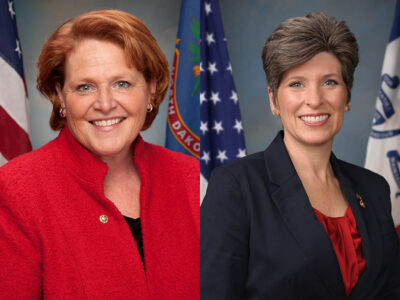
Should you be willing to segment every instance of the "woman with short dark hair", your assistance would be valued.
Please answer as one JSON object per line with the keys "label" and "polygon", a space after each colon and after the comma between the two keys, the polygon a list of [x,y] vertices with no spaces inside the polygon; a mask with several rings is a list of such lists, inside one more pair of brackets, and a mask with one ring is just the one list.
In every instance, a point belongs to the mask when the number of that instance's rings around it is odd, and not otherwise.
{"label": "woman with short dark hair", "polygon": [[215,169],[211,176],[207,192],[201,208],[201,300],[262,299],[305,299],[354,299],[365,300],[400,299],[400,268],[399,245],[391,214],[389,186],[381,176],[359,167],[337,159],[332,152],[332,144],[343,123],[344,113],[350,110],[354,70],[358,62],[358,49],[355,37],[344,23],[322,13],[313,13],[306,16],[290,19],[280,24],[268,39],[262,51],[263,64],[267,79],[269,100],[272,113],[280,118],[283,128],[265,151],[257,153]]}

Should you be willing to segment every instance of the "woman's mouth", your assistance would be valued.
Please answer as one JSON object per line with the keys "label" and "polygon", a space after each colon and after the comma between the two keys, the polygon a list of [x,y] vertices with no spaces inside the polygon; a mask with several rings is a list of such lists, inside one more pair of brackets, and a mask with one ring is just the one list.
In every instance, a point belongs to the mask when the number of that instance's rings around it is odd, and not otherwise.
{"label": "woman's mouth", "polygon": [[306,123],[312,125],[320,125],[324,123],[329,118],[329,114],[323,114],[319,115],[306,115],[300,116],[300,119]]}
{"label": "woman's mouth", "polygon": [[119,118],[115,118],[111,119],[103,120],[90,121],[91,124],[101,127],[111,126],[119,123],[123,121],[126,118],[120,117]]}

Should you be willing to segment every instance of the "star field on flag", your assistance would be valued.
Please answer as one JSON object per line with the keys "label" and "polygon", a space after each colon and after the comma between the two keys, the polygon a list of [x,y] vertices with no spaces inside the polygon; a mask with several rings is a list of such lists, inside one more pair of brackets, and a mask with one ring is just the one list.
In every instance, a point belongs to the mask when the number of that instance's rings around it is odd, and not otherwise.
{"label": "star field on flag", "polygon": [[238,96],[236,92],[232,75],[232,68],[229,58],[218,4],[218,0],[201,0],[200,14],[201,34],[200,50],[201,56],[200,73],[200,156],[202,184],[201,193],[203,198],[205,191],[205,187],[212,171],[215,167],[246,155],[246,151],[243,128],[239,109]]}

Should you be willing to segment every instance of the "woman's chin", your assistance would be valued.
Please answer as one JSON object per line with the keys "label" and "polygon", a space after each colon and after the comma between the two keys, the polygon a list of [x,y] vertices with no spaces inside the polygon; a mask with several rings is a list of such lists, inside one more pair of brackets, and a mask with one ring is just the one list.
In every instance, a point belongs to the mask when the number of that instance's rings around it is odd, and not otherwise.
{"label": "woman's chin", "polygon": [[303,143],[310,146],[320,146],[330,144],[332,144],[335,134],[316,134],[315,135],[311,135],[306,137],[303,139]]}
{"label": "woman's chin", "polygon": [[[303,134],[299,135],[295,138],[296,142],[296,143],[301,144],[305,146],[316,146],[331,145],[335,136],[335,134],[322,133],[314,133],[316,132],[308,134]],[[287,135],[285,135],[285,140],[287,140]]]}
{"label": "woman's chin", "polygon": [[130,146],[132,142],[121,143],[120,141],[116,141],[114,142],[104,142],[96,143],[89,145],[86,147],[88,151],[92,153],[96,156],[103,160],[103,159],[110,158],[117,158],[115,157],[126,155],[130,150]]}

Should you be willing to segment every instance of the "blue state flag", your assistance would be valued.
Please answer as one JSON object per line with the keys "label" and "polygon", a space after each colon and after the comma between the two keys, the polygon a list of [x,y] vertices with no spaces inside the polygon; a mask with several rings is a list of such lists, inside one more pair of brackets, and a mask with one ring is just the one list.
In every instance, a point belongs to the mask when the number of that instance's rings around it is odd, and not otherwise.
{"label": "blue state flag", "polygon": [[200,75],[201,80],[200,85],[200,122],[201,152],[200,156],[201,178],[201,197],[203,198],[211,171],[216,167],[224,163],[237,159],[246,155],[246,151],[243,128],[240,113],[238,99],[232,75],[232,69],[228,54],[222,23],[218,1],[216,0],[201,0],[200,8],[201,40],[200,48],[201,52]]}
{"label": "blue state flag", "polygon": [[393,219],[399,234],[400,232],[400,152],[400,88],[399,84],[400,70],[400,1],[397,1],[395,15],[389,40],[387,45],[382,69],[381,78],[371,132],[368,143],[365,167],[385,177],[390,186],[391,194]]}
{"label": "blue state flag", "polygon": [[199,108],[200,72],[200,24],[199,20],[200,10],[200,4],[198,0],[182,0],[179,26],[175,49],[174,58],[171,74],[171,87],[168,105],[168,122],[166,138],[166,147],[172,150],[178,151],[199,158],[200,156],[199,117],[200,119]]}

